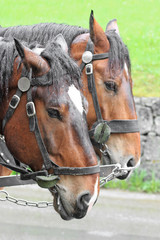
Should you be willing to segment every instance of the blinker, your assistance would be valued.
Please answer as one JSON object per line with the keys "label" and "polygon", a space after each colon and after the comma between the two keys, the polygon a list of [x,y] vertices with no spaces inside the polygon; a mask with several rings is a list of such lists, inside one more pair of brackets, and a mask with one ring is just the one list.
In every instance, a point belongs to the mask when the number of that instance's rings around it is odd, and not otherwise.
{"label": "blinker", "polygon": [[102,122],[100,123],[96,126],[94,130],[94,134],[93,136],[94,140],[98,143],[103,144],[108,140],[111,133],[111,130],[109,126],[108,126],[106,122]]}
{"label": "blinker", "polygon": [[36,181],[38,185],[42,188],[50,188],[56,185],[56,184],[59,179],[59,177],[57,176],[51,175],[49,176],[36,176]]}
{"label": "blinker", "polygon": [[20,91],[25,92],[29,90],[30,86],[30,81],[27,77],[23,77],[19,79],[18,83],[18,87]]}

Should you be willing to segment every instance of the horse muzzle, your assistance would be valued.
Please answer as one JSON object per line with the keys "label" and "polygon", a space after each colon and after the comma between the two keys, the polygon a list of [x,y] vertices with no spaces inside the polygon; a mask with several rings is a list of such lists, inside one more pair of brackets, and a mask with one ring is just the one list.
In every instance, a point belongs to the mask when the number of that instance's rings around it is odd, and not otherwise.
{"label": "horse muzzle", "polygon": [[70,220],[74,218],[79,219],[84,218],[87,213],[88,208],[89,206],[89,202],[91,198],[91,194],[87,191],[85,191],[78,195],[76,199],[68,199],[65,194],[66,190],[61,187],[62,186],[56,185],[54,187],[50,189],[50,191],[54,197],[54,207],[55,209],[59,214],[63,220]]}

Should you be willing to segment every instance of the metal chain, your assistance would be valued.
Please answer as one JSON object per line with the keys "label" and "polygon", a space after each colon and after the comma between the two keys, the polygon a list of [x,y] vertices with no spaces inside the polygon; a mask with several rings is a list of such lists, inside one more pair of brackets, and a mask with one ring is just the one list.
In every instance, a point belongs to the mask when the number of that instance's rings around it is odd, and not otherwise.
{"label": "metal chain", "polygon": [[13,197],[9,196],[9,195],[6,191],[2,190],[0,190],[0,201],[8,201],[16,204],[22,206],[36,207],[39,208],[46,208],[54,205],[53,204],[52,202],[40,201],[42,202],[34,202],[21,199],[17,199]]}
{"label": "metal chain", "polygon": [[115,164],[115,167],[112,171],[107,177],[103,177],[100,181],[100,187],[101,187],[107,183],[108,182],[114,179],[120,175],[121,175],[119,169],[120,168],[118,164],[117,167]]}

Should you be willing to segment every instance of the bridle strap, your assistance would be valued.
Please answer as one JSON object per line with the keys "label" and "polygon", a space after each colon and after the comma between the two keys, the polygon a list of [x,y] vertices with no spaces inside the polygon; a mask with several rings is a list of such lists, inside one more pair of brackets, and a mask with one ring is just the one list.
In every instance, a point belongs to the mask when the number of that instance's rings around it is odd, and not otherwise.
{"label": "bridle strap", "polygon": [[[44,162],[44,165],[47,171],[53,167],[53,165],[49,157],[47,150],[44,143],[39,129],[38,122],[36,114],[34,102],[33,103],[32,97],[31,88],[30,88],[27,93],[27,103],[26,107],[27,115],[29,119],[29,123],[30,131],[33,132],[34,132],[37,142],[38,145]],[[54,165],[57,166],[55,163]]]}
{"label": "bridle strap", "polygon": [[14,94],[9,104],[9,106],[5,116],[2,122],[2,132],[3,134],[4,130],[6,124],[12,116],[14,113],[20,101],[20,100],[22,94],[22,90],[21,92],[18,88],[15,94]]}
{"label": "bridle strap", "polygon": [[[139,132],[138,121],[137,119],[133,120],[116,120],[118,119],[109,121],[104,120],[101,122],[106,122],[109,127],[110,127],[111,131],[111,133],[132,133]],[[89,130],[89,133],[90,137],[93,137],[95,128],[94,129],[94,124],[91,130]]]}
{"label": "bridle strap", "polygon": [[95,60],[103,60],[109,58],[109,53],[107,52],[105,53],[97,54],[93,54],[93,59],[92,57],[93,62]]}
{"label": "bridle strap", "polygon": [[[92,98],[94,106],[97,119],[97,121],[99,121],[103,120],[102,117],[101,110],[99,105],[97,93],[96,89],[94,76],[93,71],[93,67],[92,63],[88,63],[90,64],[86,64],[86,72],[88,83],[88,88],[92,96]],[[92,61],[93,59],[93,55],[94,57],[94,59],[97,60],[101,57],[106,57],[106,54],[98,54],[98,55],[96,54],[94,55],[94,45],[91,40],[92,39],[89,39],[87,45],[86,50],[91,52],[92,54]],[[82,65],[80,68],[82,69]]]}
{"label": "bridle strap", "polygon": [[98,173],[100,173],[100,166],[98,165],[94,165],[96,166],[82,167],[64,167],[54,168],[54,175],[77,175],[75,176],[82,175],[90,175]]}
{"label": "bridle strap", "polygon": [[[21,173],[21,179],[35,179],[36,177],[37,176],[42,175],[46,175],[49,170],[52,169],[54,175],[88,175],[95,174],[100,172],[100,168],[99,165],[96,165],[88,167],[61,167],[52,161],[51,160],[41,135],[36,114],[35,106],[33,101],[32,99],[31,82],[32,74],[32,70],[30,70],[29,75],[29,79],[30,83],[26,91],[23,88],[22,91],[18,88],[16,92],[16,93],[12,98],[9,104],[9,106],[5,116],[3,120],[3,131],[7,123],[14,113],[20,101],[23,92],[27,92],[27,100],[26,109],[27,115],[29,119],[29,125],[30,131],[34,133],[44,162],[44,165],[45,169],[40,171],[34,172],[32,172],[32,171],[17,165],[15,161],[15,165],[13,164],[7,163],[5,160],[5,156],[9,154],[10,154],[9,150],[5,147],[7,154],[6,153],[1,156],[0,157],[0,164],[6,167]],[[21,85],[19,83],[18,87]]]}
{"label": "bridle strap", "polygon": [[86,57],[86,60],[82,55],[82,62],[80,66],[81,71],[83,71],[84,67],[86,67],[86,72],[88,84],[88,88],[92,96],[94,106],[97,118],[97,120],[93,125],[91,130],[89,130],[89,133],[90,137],[93,137],[95,128],[99,123],[105,123],[110,127],[111,131],[111,133],[132,133],[139,132],[138,121],[137,119],[121,120],[123,119],[110,120],[112,121],[103,120],[100,107],[99,104],[97,94],[95,85],[95,81],[93,72],[93,68],[92,61],[97,60],[101,60],[109,58],[109,52],[98,54],[93,54],[94,52],[94,45],[91,40],[92,39],[89,39],[85,52],[90,52],[91,54],[87,55],[90,57]]}

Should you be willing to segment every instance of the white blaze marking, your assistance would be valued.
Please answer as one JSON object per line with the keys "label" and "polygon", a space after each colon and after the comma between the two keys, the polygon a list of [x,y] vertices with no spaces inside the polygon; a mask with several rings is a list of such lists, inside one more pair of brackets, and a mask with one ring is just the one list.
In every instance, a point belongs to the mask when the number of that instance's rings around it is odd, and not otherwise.
{"label": "white blaze marking", "polygon": [[91,209],[97,198],[98,194],[98,183],[99,179],[98,176],[94,187],[94,193],[88,204],[89,206],[87,212],[88,213]]}
{"label": "white blaze marking", "polygon": [[126,70],[127,77],[129,77],[129,74],[127,64],[125,62],[124,66],[125,72]]}
{"label": "white blaze marking", "polygon": [[41,48],[35,47],[37,48],[33,48],[32,51],[37,54],[40,55],[44,49],[45,48]]}
{"label": "white blaze marking", "polygon": [[81,95],[79,90],[72,84],[69,88],[68,93],[69,96],[76,107],[81,114],[83,113],[83,107]]}

